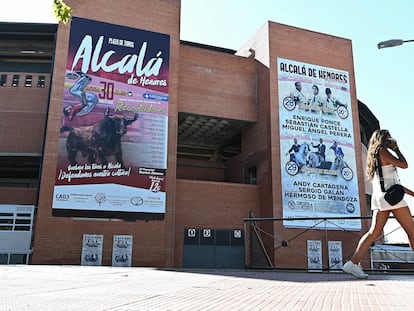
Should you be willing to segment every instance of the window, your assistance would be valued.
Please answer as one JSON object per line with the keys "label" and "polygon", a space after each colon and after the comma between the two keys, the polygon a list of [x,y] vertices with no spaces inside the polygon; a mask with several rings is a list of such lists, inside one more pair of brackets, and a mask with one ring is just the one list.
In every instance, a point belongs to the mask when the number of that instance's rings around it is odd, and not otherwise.
{"label": "window", "polygon": [[6,74],[2,74],[0,78],[0,86],[5,87],[7,84],[7,76]]}
{"label": "window", "polygon": [[7,264],[8,262],[8,254],[0,254],[0,264]]}
{"label": "window", "polygon": [[19,83],[19,77],[20,79],[19,75],[13,75],[13,79],[12,84],[13,87],[17,87]]}
{"label": "window", "polygon": [[14,214],[12,213],[0,213],[0,230],[8,231],[12,231],[13,229],[13,220]]}
{"label": "window", "polygon": [[33,218],[31,213],[0,213],[0,231],[31,231]]}
{"label": "window", "polygon": [[257,177],[256,166],[254,166],[249,168],[248,167],[248,172],[249,184],[251,184],[256,185],[257,183]]}
{"label": "window", "polygon": [[30,218],[28,219],[16,219],[15,222],[15,230],[18,231],[30,231],[31,229],[31,222],[32,222]]}
{"label": "window", "polygon": [[34,211],[34,206],[28,205],[8,205],[0,204],[0,264],[27,264],[31,251],[32,232]]}
{"label": "window", "polygon": [[27,254],[10,254],[9,263],[10,264],[26,264],[27,262]]}
{"label": "window", "polygon": [[0,254],[0,264],[27,264],[27,254],[15,254],[4,253]]}
{"label": "window", "polygon": [[25,81],[25,87],[30,87],[32,86],[32,82],[33,76],[31,75],[27,75]]}
{"label": "window", "polygon": [[[36,154],[30,155],[26,155],[22,153],[18,153],[11,155],[0,155],[0,188],[5,187],[37,188],[39,181],[39,174],[41,163],[41,159],[40,155]],[[1,134],[1,128],[0,131]]]}
{"label": "window", "polygon": [[45,86],[45,76],[42,75],[38,77],[37,87],[40,88],[44,88]]}

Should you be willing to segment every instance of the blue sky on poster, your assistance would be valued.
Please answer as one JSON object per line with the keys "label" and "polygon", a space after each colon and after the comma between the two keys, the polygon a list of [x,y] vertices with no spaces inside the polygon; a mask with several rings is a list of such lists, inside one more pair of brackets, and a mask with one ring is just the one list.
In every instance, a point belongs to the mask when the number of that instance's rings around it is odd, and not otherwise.
{"label": "blue sky on poster", "polygon": [[[376,44],[381,41],[391,39],[414,39],[414,32],[412,20],[414,9],[414,2],[410,0],[387,1],[383,0],[350,0],[346,1],[332,0],[321,0],[313,1],[299,0],[293,1],[281,0],[181,0],[181,39],[221,47],[237,50],[259,29],[265,24],[268,20],[352,40],[357,98],[368,106],[380,121],[382,128],[388,128],[396,139],[411,165],[408,170],[400,170],[400,176],[404,184],[414,190],[414,149],[412,145],[412,129],[414,125],[414,85],[414,42],[397,47],[378,50]],[[0,13],[0,21],[43,22],[56,22],[52,10],[52,0],[20,0],[3,4]],[[414,208],[414,200],[409,198],[410,206]]]}

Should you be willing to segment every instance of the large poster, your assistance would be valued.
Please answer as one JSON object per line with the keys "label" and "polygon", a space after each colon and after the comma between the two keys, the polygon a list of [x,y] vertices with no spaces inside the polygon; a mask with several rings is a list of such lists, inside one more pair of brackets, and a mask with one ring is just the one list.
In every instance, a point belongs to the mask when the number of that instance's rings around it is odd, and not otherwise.
{"label": "large poster", "polygon": [[[357,177],[351,101],[349,86],[349,72],[285,59],[278,58],[278,74],[280,129],[280,144],[283,214],[283,218],[293,218],[284,222],[285,227],[300,227],[320,229],[340,229],[361,230],[361,221],[345,218],[360,216],[359,194]],[[324,221],[323,217],[340,218]]]}
{"label": "large poster", "polygon": [[168,119],[169,53],[170,39],[168,35],[80,18],[72,17],[66,68],[57,166],[53,202],[53,214],[60,216],[74,216],[159,219],[164,218],[166,194],[167,138]]}

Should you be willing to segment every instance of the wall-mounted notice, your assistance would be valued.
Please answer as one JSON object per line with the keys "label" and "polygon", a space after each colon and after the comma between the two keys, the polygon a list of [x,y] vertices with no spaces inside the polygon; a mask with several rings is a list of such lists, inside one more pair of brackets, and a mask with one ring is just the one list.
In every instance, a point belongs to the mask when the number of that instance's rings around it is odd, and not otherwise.
{"label": "wall-mounted notice", "polygon": [[307,240],[307,244],[308,264],[308,270],[310,271],[317,272],[321,272],[322,270],[322,245],[320,240]]}
{"label": "wall-mounted notice", "polygon": [[103,237],[103,235],[91,234],[84,234],[83,237],[82,247],[81,264],[83,266],[101,266],[102,264]]}
{"label": "wall-mounted notice", "polygon": [[113,240],[112,266],[121,267],[131,267],[132,261],[132,247],[133,237],[130,235],[114,235]]}
{"label": "wall-mounted notice", "polygon": [[332,269],[341,269],[343,265],[342,258],[342,242],[340,241],[328,241],[328,248],[329,268]]}

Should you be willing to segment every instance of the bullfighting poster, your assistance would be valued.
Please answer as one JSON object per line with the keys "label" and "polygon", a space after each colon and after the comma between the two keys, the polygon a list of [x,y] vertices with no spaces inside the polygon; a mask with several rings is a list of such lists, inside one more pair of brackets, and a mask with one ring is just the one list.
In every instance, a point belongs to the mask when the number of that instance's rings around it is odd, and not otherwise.
{"label": "bullfighting poster", "polygon": [[307,240],[307,248],[308,268],[309,272],[321,272],[323,267],[322,262],[322,242],[319,240]]}
{"label": "bullfighting poster", "polygon": [[81,261],[81,266],[102,266],[102,260],[103,242],[104,236],[99,234],[83,234],[82,246]]}
{"label": "bullfighting poster", "polygon": [[133,235],[114,235],[113,238],[112,262],[112,266],[121,267],[131,267],[132,263],[132,255]]}
{"label": "bullfighting poster", "polygon": [[328,241],[328,251],[329,269],[332,270],[341,270],[343,266],[343,262],[342,257],[343,259],[342,250],[342,241]]}
{"label": "bullfighting poster", "polygon": [[[360,216],[360,209],[355,150],[355,141],[353,129],[352,109],[350,92],[349,73],[345,71],[285,59],[277,58],[279,99],[281,175],[282,183],[283,222],[285,227],[342,230],[361,230],[361,219],[346,219]],[[338,218],[324,221],[324,218]]]}
{"label": "bullfighting poster", "polygon": [[53,199],[53,215],[58,216],[79,216],[112,218],[163,219],[165,212],[166,194],[167,140],[168,119],[169,55],[170,39],[169,35],[81,18],[73,17],[71,24],[68,53],[66,65],[57,166]]}

